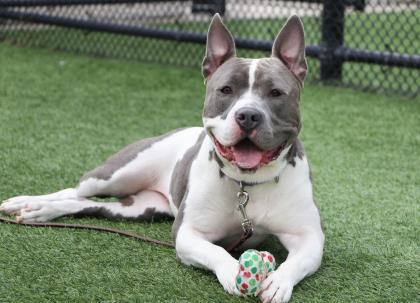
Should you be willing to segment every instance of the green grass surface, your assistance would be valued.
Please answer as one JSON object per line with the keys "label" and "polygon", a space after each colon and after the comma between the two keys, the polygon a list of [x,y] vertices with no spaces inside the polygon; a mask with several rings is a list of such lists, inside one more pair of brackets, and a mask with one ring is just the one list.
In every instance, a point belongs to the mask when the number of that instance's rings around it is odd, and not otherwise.
{"label": "green grass surface", "polygon": [[[302,138],[313,169],[316,198],[321,211],[326,235],[325,255],[321,270],[295,287],[293,302],[416,302],[419,294],[419,244],[420,157],[420,100],[361,93],[343,89],[306,85],[301,104],[304,123]],[[140,138],[162,133],[174,128],[200,124],[204,89],[199,71],[157,65],[91,58],[47,51],[15,48],[0,43],[0,200],[19,194],[41,194],[73,186],[81,175],[127,144]],[[236,298],[225,293],[212,274],[180,264],[172,250],[108,234],[56,229],[37,229],[18,226],[0,225],[0,302],[258,302],[254,299]],[[91,219],[61,218],[61,222],[84,223],[112,226],[142,233],[169,241],[171,222],[148,224]],[[284,258],[278,242],[264,245],[280,258]]]}

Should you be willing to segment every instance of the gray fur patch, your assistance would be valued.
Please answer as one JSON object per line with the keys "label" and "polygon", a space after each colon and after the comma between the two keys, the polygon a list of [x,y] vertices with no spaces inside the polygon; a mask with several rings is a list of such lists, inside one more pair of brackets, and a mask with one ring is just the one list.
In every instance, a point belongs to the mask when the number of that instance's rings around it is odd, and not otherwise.
{"label": "gray fur patch", "polygon": [[188,188],[186,188],[183,199],[181,202],[181,204],[178,210],[178,213],[173,223],[171,231],[171,235],[173,239],[173,240],[176,244],[176,239],[178,231],[181,225],[183,220],[185,207],[186,205],[185,201],[187,196],[188,196]]}
{"label": "gray fur patch", "polygon": [[[318,211],[318,213],[320,216],[321,218],[321,214],[319,206],[314,196],[315,189],[314,188],[313,176],[311,167],[309,165],[309,177],[312,187],[312,196],[314,204]],[[322,220],[321,221],[321,228],[324,233],[325,233],[325,227]]]}
{"label": "gray fur patch", "polygon": [[[286,156],[286,158],[287,162],[293,166],[297,165],[295,160],[297,156],[298,157],[301,159],[303,158],[304,152],[303,146],[300,140],[296,138],[293,142]],[[310,178],[312,179],[311,175],[311,171],[310,174]]]}
{"label": "gray fur patch", "polygon": [[117,153],[108,158],[102,165],[87,173],[79,180],[82,182],[90,178],[94,178],[104,180],[108,180],[116,171],[124,166],[137,157],[138,154],[149,148],[154,144],[184,129],[178,129],[160,136],[144,139],[132,144],[127,146]]}
{"label": "gray fur patch", "polygon": [[185,207],[185,200],[188,194],[188,187],[189,175],[191,168],[193,162],[199,152],[203,142],[206,135],[204,130],[199,137],[194,145],[187,150],[182,159],[178,161],[175,167],[172,175],[170,187],[170,191],[172,198],[173,202],[178,209],[178,214],[175,219],[172,228],[172,236],[175,240],[179,228],[182,222],[183,215],[183,211]]}
{"label": "gray fur patch", "polygon": [[[240,97],[249,87],[249,69],[251,60],[240,58],[231,58],[220,66],[212,76],[208,80],[206,86],[206,94],[203,115],[204,117],[213,118],[220,115],[222,119],[226,119],[227,115],[229,111]],[[220,91],[224,86],[229,86],[233,89],[231,94],[224,94]]]}
{"label": "gray fur patch", "polygon": [[161,220],[171,218],[170,214],[163,212],[158,212],[154,207],[146,208],[142,214],[130,216],[124,216],[118,213],[114,213],[105,207],[101,206],[95,207],[88,207],[73,215],[77,217],[87,216],[100,217],[104,217],[113,220],[119,220],[123,219],[128,220],[146,222],[152,222]]}
{"label": "gray fur patch", "polygon": [[170,186],[170,191],[172,198],[174,204],[179,207],[184,196],[188,183],[189,178],[189,174],[191,167],[193,161],[197,155],[201,147],[203,141],[206,135],[207,134],[203,131],[200,135],[195,144],[189,148],[183,156],[183,158],[176,163],[174,170],[172,174]]}
{"label": "gray fur patch", "polygon": [[215,150],[214,149],[209,152],[209,161],[216,160],[214,161],[218,164],[219,168],[223,168],[224,166],[224,164],[217,154]]}
{"label": "gray fur patch", "polygon": [[126,197],[120,200],[120,202],[123,206],[127,207],[132,205],[134,203],[134,199],[130,196]]}
{"label": "gray fur patch", "polygon": [[[257,135],[253,142],[257,144],[261,149],[267,150],[275,148],[286,142],[293,142],[297,137],[301,127],[299,106],[300,88],[299,83],[296,78],[280,60],[276,58],[264,58],[259,61],[255,73],[255,79],[252,90],[260,99],[263,103],[264,111],[270,123],[262,123],[257,129]],[[271,92],[274,88],[281,92],[280,96],[272,96]]]}

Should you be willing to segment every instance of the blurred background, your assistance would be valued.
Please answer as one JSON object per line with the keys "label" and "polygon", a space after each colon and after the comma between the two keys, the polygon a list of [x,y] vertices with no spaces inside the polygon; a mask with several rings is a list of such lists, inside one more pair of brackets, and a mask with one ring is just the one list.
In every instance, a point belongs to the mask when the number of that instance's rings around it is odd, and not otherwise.
{"label": "blurred background", "polygon": [[204,51],[205,35],[211,17],[216,11],[224,16],[224,21],[235,36],[240,55],[255,57],[269,54],[272,42],[286,18],[292,14],[298,14],[303,20],[306,32],[307,52],[309,59],[309,80],[364,90],[418,97],[420,90],[420,54],[420,0],[329,0],[287,1],[265,0],[260,1],[242,0],[196,0],[192,1],[124,0],[1,0],[0,5],[0,41],[23,46],[40,47],[99,56],[194,67],[200,66]]}

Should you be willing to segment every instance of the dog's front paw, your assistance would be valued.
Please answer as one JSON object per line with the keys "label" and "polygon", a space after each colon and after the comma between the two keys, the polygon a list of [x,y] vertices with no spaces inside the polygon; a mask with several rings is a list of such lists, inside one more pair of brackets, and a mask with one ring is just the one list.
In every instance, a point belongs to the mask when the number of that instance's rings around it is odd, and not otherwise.
{"label": "dog's front paw", "polygon": [[259,296],[262,302],[266,303],[270,302],[271,303],[279,303],[288,302],[291,297],[294,284],[292,280],[283,274],[281,270],[277,270],[267,277],[262,283],[260,289]]}
{"label": "dog's front paw", "polygon": [[216,269],[216,275],[219,281],[225,290],[226,291],[230,294],[241,296],[241,294],[237,288],[236,285],[236,277],[239,271],[239,265],[238,261],[232,258],[232,260],[226,261],[221,263]]}

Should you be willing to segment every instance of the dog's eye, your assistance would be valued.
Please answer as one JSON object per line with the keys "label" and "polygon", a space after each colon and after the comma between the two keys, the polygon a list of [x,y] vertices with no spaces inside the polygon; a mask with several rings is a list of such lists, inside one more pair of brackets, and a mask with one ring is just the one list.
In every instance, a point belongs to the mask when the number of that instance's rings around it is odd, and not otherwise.
{"label": "dog's eye", "polygon": [[225,86],[219,90],[224,94],[231,94],[233,91],[231,87],[229,86]]}
{"label": "dog's eye", "polygon": [[272,89],[270,92],[270,96],[274,97],[278,97],[282,95],[282,92],[280,90],[276,89]]}

